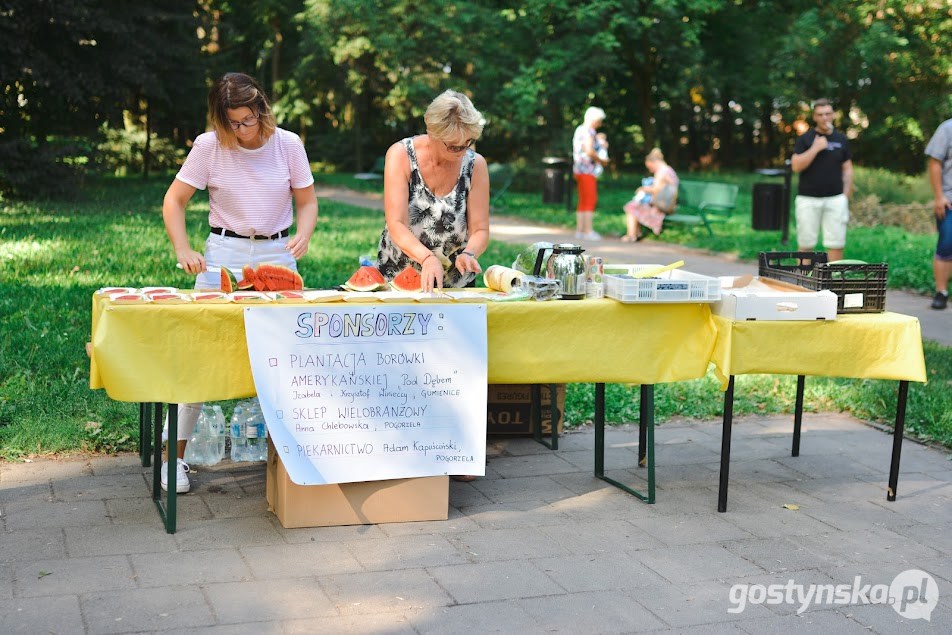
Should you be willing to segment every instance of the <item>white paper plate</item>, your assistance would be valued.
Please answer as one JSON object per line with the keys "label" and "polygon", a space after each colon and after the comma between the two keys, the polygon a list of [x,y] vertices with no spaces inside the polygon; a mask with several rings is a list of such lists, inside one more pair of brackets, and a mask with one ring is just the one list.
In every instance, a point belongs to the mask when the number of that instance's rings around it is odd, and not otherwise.
{"label": "white paper plate", "polygon": [[227,294],[221,292],[209,291],[196,292],[192,297],[192,300],[197,303],[206,304],[215,304],[228,303],[231,301]]}
{"label": "white paper plate", "polygon": [[103,295],[110,296],[116,294],[132,294],[140,292],[137,288],[129,287],[104,287],[99,289],[96,293],[99,295]]}
{"label": "white paper plate", "polygon": [[131,294],[113,294],[108,297],[114,304],[139,304],[151,302],[151,299],[143,294],[139,293],[135,293]]}
{"label": "white paper plate", "polygon": [[252,291],[240,291],[231,293],[229,297],[232,302],[243,304],[257,304],[268,303],[272,301],[272,299],[270,295],[264,292]]}
{"label": "white paper plate", "polygon": [[417,294],[412,292],[396,291],[384,291],[373,294],[382,302],[393,303],[415,303]]}
{"label": "white paper plate", "polygon": [[454,298],[446,293],[433,291],[434,292],[421,292],[413,294],[417,302],[426,303],[444,303],[453,302]]}
{"label": "white paper plate", "polygon": [[174,287],[145,287],[141,289],[141,293],[149,296],[153,295],[157,293],[177,293],[178,289]]}
{"label": "white paper plate", "polygon": [[177,293],[169,293],[165,294],[155,293],[150,296],[153,303],[158,304],[165,304],[169,305],[174,304],[184,304],[192,301],[191,297],[187,294]]}
{"label": "white paper plate", "polygon": [[445,294],[457,302],[468,303],[485,303],[490,301],[486,294],[479,292],[449,291]]}
{"label": "white paper plate", "polygon": [[333,302],[340,301],[343,296],[342,292],[334,290],[310,290],[308,291],[304,291],[304,296],[308,302]]}
{"label": "white paper plate", "polygon": [[378,297],[379,293],[375,292],[344,292],[342,298],[345,302],[362,303],[372,303],[380,301]]}

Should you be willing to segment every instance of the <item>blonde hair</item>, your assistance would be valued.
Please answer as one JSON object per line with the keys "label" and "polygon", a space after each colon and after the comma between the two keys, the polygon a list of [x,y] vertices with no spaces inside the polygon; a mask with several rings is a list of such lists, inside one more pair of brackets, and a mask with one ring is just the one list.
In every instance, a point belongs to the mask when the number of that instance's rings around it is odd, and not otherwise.
{"label": "blonde hair", "polygon": [[590,107],[585,111],[584,118],[584,123],[587,125],[599,120],[604,120],[606,116],[605,112],[603,109],[596,107]]}
{"label": "blonde hair", "polygon": [[442,141],[455,141],[463,138],[476,140],[480,138],[484,124],[482,116],[466,95],[452,90],[446,90],[431,102],[424,115],[424,119],[428,134]]}
{"label": "blonde hair", "polygon": [[237,138],[230,124],[227,110],[248,107],[258,118],[259,136],[262,141],[267,141],[276,129],[276,124],[266,95],[256,80],[246,74],[234,72],[226,74],[216,81],[209,93],[208,102],[209,116],[219,142],[224,148],[234,148],[238,146]]}
{"label": "blonde hair", "polygon": [[662,151],[658,148],[653,148],[646,157],[645,161],[659,162],[657,161],[664,162],[664,156]]}

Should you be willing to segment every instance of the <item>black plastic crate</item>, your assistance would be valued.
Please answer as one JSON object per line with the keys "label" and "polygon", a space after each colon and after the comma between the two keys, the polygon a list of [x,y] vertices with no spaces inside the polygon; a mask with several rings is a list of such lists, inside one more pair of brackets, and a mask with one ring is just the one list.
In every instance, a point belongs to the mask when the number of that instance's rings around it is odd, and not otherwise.
{"label": "black plastic crate", "polygon": [[813,290],[831,290],[837,297],[837,313],[868,313],[883,312],[885,308],[885,296],[888,267],[887,263],[873,264],[829,264],[826,252],[760,252],[759,257],[759,276],[785,281]]}

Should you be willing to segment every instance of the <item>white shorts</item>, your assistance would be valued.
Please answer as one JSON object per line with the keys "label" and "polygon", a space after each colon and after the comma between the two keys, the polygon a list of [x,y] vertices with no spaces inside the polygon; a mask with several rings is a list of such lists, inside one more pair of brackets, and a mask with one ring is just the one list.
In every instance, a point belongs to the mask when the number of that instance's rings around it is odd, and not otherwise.
{"label": "white shorts", "polygon": [[[204,256],[208,267],[228,267],[238,280],[242,278],[241,270],[244,265],[256,266],[262,263],[266,263],[282,265],[296,271],[296,262],[291,252],[286,249],[288,237],[272,240],[252,240],[241,238],[223,237],[217,234],[209,234],[205,244]],[[195,289],[220,289],[220,270],[213,270],[199,274],[196,278]]]}
{"label": "white shorts", "polygon": [[847,225],[849,218],[849,204],[845,193],[830,197],[814,197],[798,195],[795,200],[795,212],[798,247],[805,249],[814,249],[818,242],[819,233],[822,225],[823,241],[824,247],[828,249],[841,249],[845,246]]}

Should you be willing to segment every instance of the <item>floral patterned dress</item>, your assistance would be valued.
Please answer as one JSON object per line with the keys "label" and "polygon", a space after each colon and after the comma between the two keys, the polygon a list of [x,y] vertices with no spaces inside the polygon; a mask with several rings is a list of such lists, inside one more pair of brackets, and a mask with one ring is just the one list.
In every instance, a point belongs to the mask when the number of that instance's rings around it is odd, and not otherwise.
{"label": "floral patterned dress", "polygon": [[[411,167],[408,204],[410,230],[441,261],[444,271],[443,287],[458,288],[466,286],[476,277],[473,273],[461,274],[455,265],[457,255],[463,251],[468,240],[467,213],[467,199],[471,184],[475,155],[473,150],[467,150],[463,157],[458,180],[453,190],[443,197],[436,197],[423,181],[413,144],[413,138],[402,139],[407,152]],[[392,240],[389,230],[385,227],[380,238],[376,266],[387,280],[391,280],[409,265],[420,271],[420,265],[408,257]]]}

